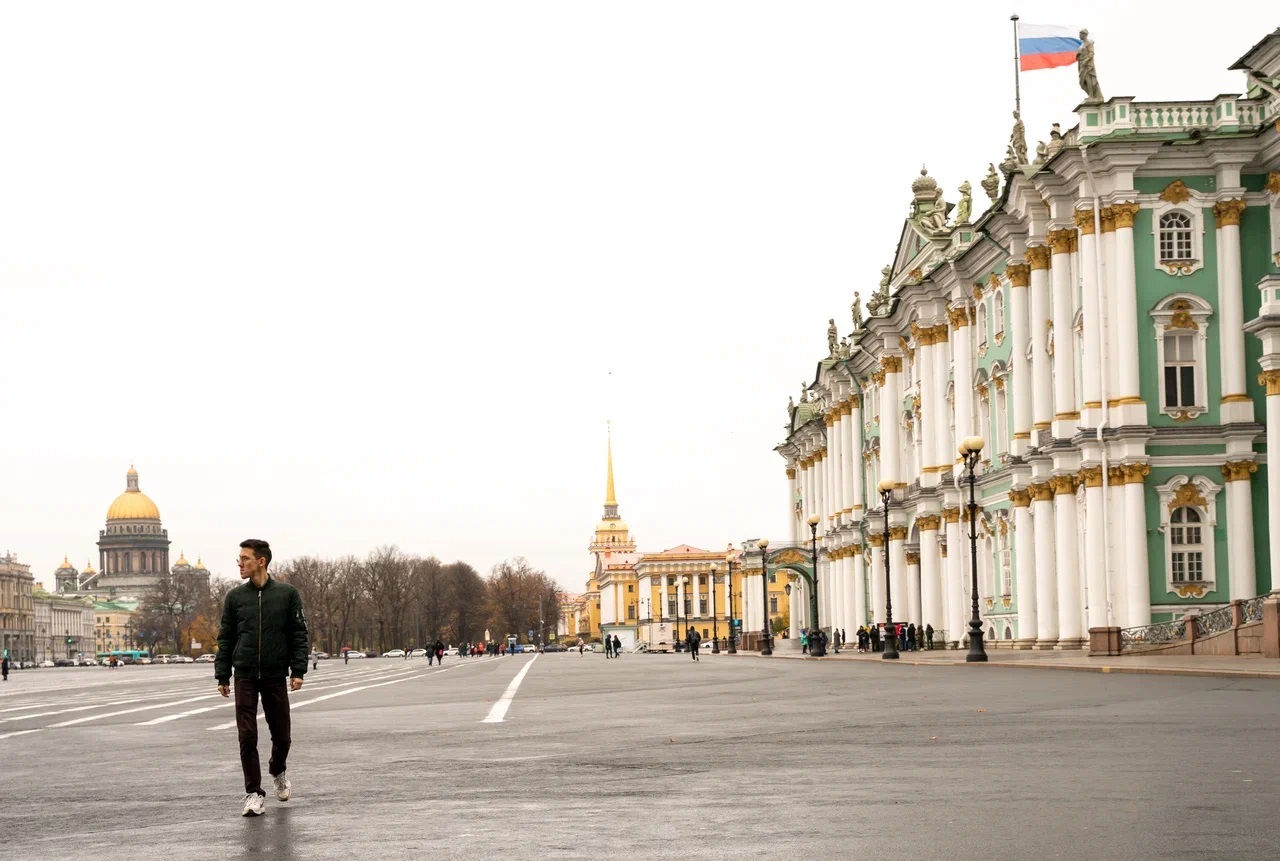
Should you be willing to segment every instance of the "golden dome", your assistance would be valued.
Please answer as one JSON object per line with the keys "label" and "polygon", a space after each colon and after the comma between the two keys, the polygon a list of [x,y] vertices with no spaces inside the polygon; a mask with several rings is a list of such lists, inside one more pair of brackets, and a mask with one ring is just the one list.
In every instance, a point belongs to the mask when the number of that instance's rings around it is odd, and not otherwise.
{"label": "golden dome", "polygon": [[185,557],[184,553],[180,553],[179,557],[175,564],[175,567],[184,566],[189,566],[189,564]]}
{"label": "golden dome", "polygon": [[203,565],[202,561],[199,557],[194,569],[202,571],[207,570],[206,566]]}
{"label": "golden dome", "polygon": [[87,561],[86,566],[82,574],[94,574],[96,573],[89,561]]}
{"label": "golden dome", "polygon": [[75,571],[74,567],[69,561],[68,557],[64,554],[64,560],[61,566],[56,570],[61,571],[66,570]]}
{"label": "golden dome", "polygon": [[115,499],[108,510],[107,521],[120,520],[160,520],[160,514],[154,502],[138,489],[138,472],[131,466],[127,474],[127,490]]}

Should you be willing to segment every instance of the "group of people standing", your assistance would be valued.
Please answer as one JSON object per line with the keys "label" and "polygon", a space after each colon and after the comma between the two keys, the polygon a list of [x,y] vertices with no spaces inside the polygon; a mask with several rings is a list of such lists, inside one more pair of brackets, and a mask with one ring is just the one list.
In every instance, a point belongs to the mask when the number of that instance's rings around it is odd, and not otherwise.
{"label": "group of people standing", "polygon": [[918,629],[914,622],[904,624],[896,623],[892,634],[882,629],[883,625],[862,626],[856,631],[859,652],[883,652],[884,637],[896,636],[896,646],[899,651],[915,651],[921,648],[933,650],[934,646],[934,630],[931,623]]}
{"label": "group of people standing", "polygon": [[[622,644],[618,636],[614,635],[606,635],[602,638],[605,650],[606,658],[616,658],[620,657]],[[580,649],[580,655],[582,650]]]}

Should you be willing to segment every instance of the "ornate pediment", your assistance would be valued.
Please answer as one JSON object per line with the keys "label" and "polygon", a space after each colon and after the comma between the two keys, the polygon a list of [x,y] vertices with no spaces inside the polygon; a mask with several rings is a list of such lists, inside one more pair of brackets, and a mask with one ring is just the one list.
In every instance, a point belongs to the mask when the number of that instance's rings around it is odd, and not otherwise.
{"label": "ornate pediment", "polygon": [[770,562],[780,565],[787,564],[792,564],[807,565],[811,563],[810,557],[806,554],[802,554],[797,550],[789,548],[779,553],[771,558]]}

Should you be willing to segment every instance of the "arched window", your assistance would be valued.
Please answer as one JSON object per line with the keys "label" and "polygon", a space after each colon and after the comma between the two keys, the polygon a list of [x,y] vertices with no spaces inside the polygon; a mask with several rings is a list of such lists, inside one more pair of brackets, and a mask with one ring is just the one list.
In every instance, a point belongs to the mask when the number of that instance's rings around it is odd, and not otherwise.
{"label": "arched window", "polygon": [[976,318],[977,336],[979,347],[979,356],[984,355],[986,346],[988,339],[988,326],[986,304],[985,300],[979,300],[977,303],[977,314]]}
{"label": "arched window", "polygon": [[1161,215],[1159,219],[1159,259],[1161,263],[1194,259],[1193,242],[1193,227],[1191,218],[1181,210],[1172,210]]}
{"label": "arched window", "polygon": [[1207,349],[1206,345],[1208,322],[1213,310],[1204,300],[1191,294],[1173,294],[1160,302],[1151,313],[1156,339],[1157,359],[1160,367],[1159,388],[1161,412],[1181,421],[1197,418],[1206,412],[1208,401]]}
{"label": "arched window", "polygon": [[1175,509],[1170,515],[1169,538],[1171,549],[1171,576],[1174,583],[1197,583],[1204,581],[1204,545],[1202,535],[1203,519],[1195,507],[1183,506]]}
{"label": "arched window", "polygon": [[1002,287],[995,291],[993,301],[993,309],[994,325],[995,331],[994,336],[997,344],[1002,343],[1005,331],[1005,312],[1004,291]]}

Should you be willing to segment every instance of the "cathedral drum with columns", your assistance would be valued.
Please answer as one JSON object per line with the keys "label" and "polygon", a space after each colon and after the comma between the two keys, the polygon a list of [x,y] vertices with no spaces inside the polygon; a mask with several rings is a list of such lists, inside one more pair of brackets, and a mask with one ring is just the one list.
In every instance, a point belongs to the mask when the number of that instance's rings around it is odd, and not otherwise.
{"label": "cathedral drum with columns", "polygon": [[[883,622],[889,597],[895,622],[931,625],[950,644],[964,639],[971,608],[967,481],[957,453],[960,442],[976,434],[985,440],[977,472],[978,599],[984,634],[997,647],[1076,650],[1088,642],[1090,629],[1119,628],[1136,631],[1280,588],[1280,475],[1269,472],[1269,451],[1280,450],[1280,90],[1280,29],[1264,37],[1233,67],[1246,72],[1247,93],[1174,103],[1119,97],[1077,106],[1078,126],[1037,150],[1034,162],[987,169],[988,210],[972,219],[968,181],[954,210],[926,170],[912,183],[911,214],[865,318],[856,299],[848,337],[827,330],[827,355],[788,412],[789,433],[777,450],[786,460],[786,515],[792,543],[808,545],[811,516],[818,522],[820,617],[825,628]],[[886,478],[895,486],[887,521],[877,485]],[[886,592],[884,553],[892,564]]]}
{"label": "cathedral drum with columns", "polygon": [[126,478],[126,489],[109,506],[105,528],[100,531],[98,545],[100,553],[99,573],[81,583],[81,588],[105,595],[139,595],[151,591],[169,571],[169,540],[167,530],[163,528],[158,508],[150,498],[140,490],[137,470],[130,466]]}

